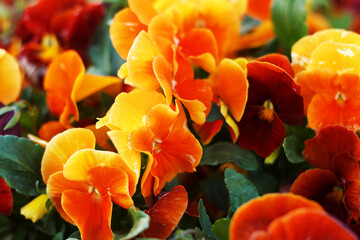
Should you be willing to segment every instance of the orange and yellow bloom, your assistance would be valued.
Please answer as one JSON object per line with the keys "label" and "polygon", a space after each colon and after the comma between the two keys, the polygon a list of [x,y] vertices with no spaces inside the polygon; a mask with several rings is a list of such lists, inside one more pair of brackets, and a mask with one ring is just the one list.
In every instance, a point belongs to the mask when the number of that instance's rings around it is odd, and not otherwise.
{"label": "orange and yellow bloom", "polygon": [[139,172],[131,163],[122,159],[118,154],[110,152],[94,150],[95,144],[95,138],[93,134],[90,130],[74,128],[66,131],[56,136],[47,144],[42,163],[41,170],[44,182],[47,184],[47,193],[50,199],[60,214],[65,220],[78,226],[83,239],[112,239],[112,233],[110,227],[112,208],[112,202],[114,202],[122,207],[127,208],[134,205],[131,197],[135,192]]}
{"label": "orange and yellow bloom", "polygon": [[125,159],[130,159],[140,166],[140,152],[144,153],[148,155],[147,166],[141,181],[142,192],[145,197],[159,194],[165,183],[170,181],[175,177],[177,173],[185,172],[193,172],[198,164],[202,155],[202,150],[201,146],[194,136],[185,128],[182,120],[177,117],[179,112],[171,109],[166,103],[165,97],[161,93],[151,92],[135,91],[128,94],[124,93],[119,94],[106,116],[97,123],[97,128],[105,125],[111,129],[108,134],[120,155]]}

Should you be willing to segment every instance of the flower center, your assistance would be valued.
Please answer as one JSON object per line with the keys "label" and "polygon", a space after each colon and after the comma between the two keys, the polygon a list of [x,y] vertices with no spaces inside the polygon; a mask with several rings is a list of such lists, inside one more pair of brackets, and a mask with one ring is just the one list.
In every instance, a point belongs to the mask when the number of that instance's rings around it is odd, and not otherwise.
{"label": "flower center", "polygon": [[339,92],[335,95],[335,99],[339,105],[343,105],[346,100],[346,98],[344,94],[340,92]]}
{"label": "flower center", "polygon": [[206,23],[204,19],[203,18],[199,18],[195,23],[195,27],[200,28],[204,28],[206,25]]}
{"label": "flower center", "polygon": [[274,117],[274,106],[270,100],[266,100],[263,105],[263,107],[260,112],[260,116],[261,118],[270,122],[273,121]]}
{"label": "flower center", "polygon": [[88,190],[89,193],[92,194],[93,197],[96,198],[96,199],[101,197],[101,195],[99,191],[93,186],[90,186]]}

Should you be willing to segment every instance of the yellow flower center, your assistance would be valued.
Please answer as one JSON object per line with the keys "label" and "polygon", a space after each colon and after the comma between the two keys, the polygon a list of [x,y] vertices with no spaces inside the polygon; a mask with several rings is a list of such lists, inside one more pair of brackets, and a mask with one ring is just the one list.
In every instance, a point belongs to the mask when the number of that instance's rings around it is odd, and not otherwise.
{"label": "yellow flower center", "polygon": [[59,53],[60,52],[60,48],[59,44],[55,35],[51,34],[47,34],[43,36],[41,43],[41,47],[42,49],[39,55],[40,59],[41,59],[46,62],[50,61],[56,57]]}
{"label": "yellow flower center", "polygon": [[260,112],[260,116],[261,118],[270,122],[272,122],[274,118],[274,107],[271,101],[270,100],[266,100],[263,105],[263,107],[261,111]]}
{"label": "yellow flower center", "polygon": [[200,19],[197,19],[195,23],[195,27],[200,28],[204,28],[206,25],[206,23],[204,19],[202,18],[198,18]]}
{"label": "yellow flower center", "polygon": [[335,95],[335,99],[339,105],[344,105],[344,104],[346,100],[346,98],[344,94],[340,92],[339,92]]}
{"label": "yellow flower center", "polygon": [[94,186],[90,186],[88,192],[96,199],[97,199],[101,198],[101,194],[100,193]]}

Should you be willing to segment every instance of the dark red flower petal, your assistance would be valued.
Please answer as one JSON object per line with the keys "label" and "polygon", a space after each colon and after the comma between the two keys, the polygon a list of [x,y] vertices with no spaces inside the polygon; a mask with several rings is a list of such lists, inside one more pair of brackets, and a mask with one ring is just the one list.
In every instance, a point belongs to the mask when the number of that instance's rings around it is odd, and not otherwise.
{"label": "dark red flower petal", "polygon": [[0,177],[0,214],[11,215],[13,207],[13,199],[11,191],[11,189],[7,183],[4,181],[6,180]]}
{"label": "dark red flower petal", "polygon": [[269,91],[274,87],[279,84],[283,83],[288,85],[292,87],[300,95],[300,86],[296,84],[292,77],[284,70],[277,66],[271,63],[255,61],[256,62],[251,62],[247,64],[249,84],[251,87],[251,81],[256,81],[263,85]]}
{"label": "dark red flower petal", "polygon": [[331,161],[334,155],[339,152],[348,152],[352,155],[357,159],[360,159],[360,140],[354,132],[350,131],[343,127],[339,126],[331,126],[327,127],[321,128],[317,134],[313,139],[305,141],[305,148],[303,154],[307,161],[315,167],[325,169],[331,169],[330,166]]}
{"label": "dark red flower petal", "polygon": [[169,192],[163,195],[149,211],[146,211],[150,217],[150,225],[148,229],[144,233],[146,237],[151,238],[155,238],[166,239],[172,232],[178,224],[181,218],[187,207],[188,202],[187,193],[184,187],[179,185],[174,188]]}
{"label": "dark red flower petal", "polygon": [[291,187],[290,192],[318,201],[322,198],[336,186],[338,185],[338,180],[335,174],[329,170],[315,169],[310,169],[300,174]]}
{"label": "dark red flower petal", "polygon": [[345,222],[351,220],[349,212],[343,202],[345,191],[339,184],[340,184],[339,180],[334,173],[329,170],[315,169],[311,169],[303,173],[298,177],[294,183],[291,188],[291,192],[295,194],[301,195],[308,198],[316,201],[320,203],[326,210],[340,219]]}
{"label": "dark red flower petal", "polygon": [[40,0],[37,4],[27,7],[24,11],[17,28],[16,35],[21,38],[24,42],[31,41],[35,41],[39,40],[44,33],[49,32],[50,28],[49,24],[51,17],[58,12],[71,7],[77,4],[84,4],[87,0],[64,0],[60,1],[56,0]]}
{"label": "dark red flower petal", "polygon": [[271,122],[265,119],[261,119],[260,114],[261,108],[256,106],[250,106],[245,109],[245,112],[241,120],[238,125],[239,127],[240,134],[237,142],[240,147],[247,149],[253,150],[261,156],[266,157],[271,154],[274,150],[280,146],[286,134],[285,129],[283,124],[279,118],[276,114],[273,115],[273,119]]}
{"label": "dark red flower petal", "polygon": [[279,84],[273,88],[270,94],[270,99],[274,106],[275,111],[280,119],[285,123],[291,125],[302,125],[303,121],[304,113],[304,107],[303,100],[302,96],[298,94],[294,91],[292,87],[286,84]]}
{"label": "dark red flower petal", "polygon": [[290,76],[294,78],[295,76],[294,70],[293,69],[289,60],[286,56],[281,54],[273,53],[274,54],[269,54],[256,59],[256,61],[265,62],[271,63],[281,68],[287,72]]}
{"label": "dark red flower petal", "polygon": [[352,156],[347,152],[341,152],[336,154],[333,158],[331,162],[331,166],[332,170],[338,177],[338,178],[345,182],[345,193],[344,202],[345,206],[351,214],[355,221],[357,221],[360,215],[360,183],[359,174],[360,174],[358,161]]}

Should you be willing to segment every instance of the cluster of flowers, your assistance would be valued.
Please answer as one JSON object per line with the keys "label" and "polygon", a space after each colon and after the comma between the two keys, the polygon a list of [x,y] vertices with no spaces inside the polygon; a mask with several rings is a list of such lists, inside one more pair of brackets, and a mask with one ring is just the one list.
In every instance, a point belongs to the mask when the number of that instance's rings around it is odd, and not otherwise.
{"label": "cluster of flowers", "polygon": [[[287,193],[266,194],[241,205],[232,217],[229,227],[225,230],[231,239],[356,239],[359,232],[360,202],[360,141],[356,133],[360,127],[360,36],[354,32],[337,29],[320,30],[327,24],[313,26],[308,17],[309,30],[316,33],[302,38],[293,45],[291,52],[292,62],[283,54],[273,53],[255,58],[238,57],[238,52],[264,45],[274,38],[270,0],[259,6],[258,1],[202,0],[129,0],[128,5],[113,16],[109,30],[111,42],[118,55],[125,61],[119,68],[118,77],[96,75],[88,71],[91,61],[87,55],[90,40],[105,14],[106,4],[89,3],[84,0],[41,0],[25,9],[10,41],[0,48],[0,135],[25,136],[45,148],[41,161],[41,178],[47,190],[21,209],[21,213],[35,222],[42,218],[51,208],[46,206],[50,203],[65,221],[75,225],[80,231],[81,239],[113,239],[112,223],[113,203],[125,209],[137,207],[133,198],[138,193],[146,201],[150,223],[142,234],[147,237],[164,239],[170,236],[185,212],[191,216],[198,216],[197,210],[184,187],[180,185],[167,192],[163,188],[179,174],[195,172],[202,158],[204,147],[225,131],[231,144],[256,153],[261,159],[278,154],[287,134],[286,126],[303,126],[306,115],[309,128],[315,130],[317,136],[305,142],[303,157],[314,167],[299,174]],[[26,86],[37,87],[46,92],[46,101],[50,116],[33,135],[21,134],[17,109],[26,106],[19,96]],[[11,215],[13,206],[11,185],[5,163],[11,158],[0,148],[0,214]],[[96,115],[91,119],[81,118],[80,102],[93,106],[98,105],[100,90],[115,99],[104,115]],[[239,36],[240,24],[246,16],[256,18],[259,23],[252,32]],[[245,170],[230,166],[240,172]]]}

